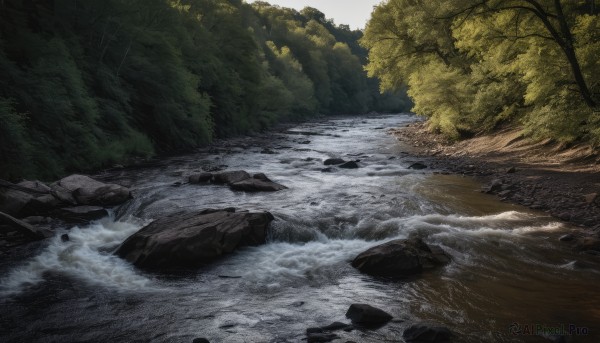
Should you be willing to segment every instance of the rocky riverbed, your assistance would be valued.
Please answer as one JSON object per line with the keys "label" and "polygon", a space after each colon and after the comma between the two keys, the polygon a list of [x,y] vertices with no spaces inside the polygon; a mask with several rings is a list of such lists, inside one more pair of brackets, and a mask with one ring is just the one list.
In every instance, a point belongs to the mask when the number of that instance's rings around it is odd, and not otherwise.
{"label": "rocky riverbed", "polygon": [[[577,343],[598,339],[600,299],[595,289],[600,279],[598,256],[574,250],[558,239],[577,228],[537,210],[512,204],[480,190],[488,186],[464,175],[444,175],[448,170],[432,168],[431,161],[415,155],[412,147],[399,143],[385,129],[402,127],[416,120],[410,115],[328,119],[257,135],[220,142],[197,153],[155,160],[143,166],[115,168],[90,176],[98,190],[125,190],[128,196],[121,205],[91,202],[89,187],[68,188],[75,202],[67,207],[98,206],[109,216],[77,222],[55,219],[48,238],[11,248],[0,259],[0,333],[6,342],[88,341],[219,342],[380,342],[384,341],[535,342],[566,339]],[[576,326],[578,334],[528,334],[524,329],[528,324]]]}
{"label": "rocky riverbed", "polygon": [[600,250],[600,173],[599,156],[588,146],[572,146],[568,147],[549,141],[536,142],[523,137],[518,129],[506,129],[495,135],[486,135],[459,142],[450,142],[439,135],[428,131],[424,122],[416,122],[390,131],[400,142],[408,147],[410,155],[418,157],[429,167],[439,172],[457,174],[475,177],[483,183],[482,192],[497,195],[501,200],[526,206],[532,209],[545,212],[564,222],[575,224],[570,236],[565,236],[563,240],[577,249],[591,252]]}

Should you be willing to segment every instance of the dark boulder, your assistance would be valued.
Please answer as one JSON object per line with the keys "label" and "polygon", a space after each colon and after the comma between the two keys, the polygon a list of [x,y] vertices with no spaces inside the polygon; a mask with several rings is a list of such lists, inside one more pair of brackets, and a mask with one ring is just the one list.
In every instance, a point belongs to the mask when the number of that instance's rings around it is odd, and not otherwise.
{"label": "dark boulder", "polygon": [[116,254],[139,267],[154,269],[164,269],[174,267],[197,267],[209,262],[222,255],[233,252],[236,248],[246,246],[253,246],[265,243],[268,227],[273,218],[269,212],[235,212],[235,208],[224,210],[206,210],[198,212],[177,214],[156,220],[128,238],[117,250]]}
{"label": "dark boulder", "polygon": [[213,182],[219,184],[226,184],[230,185],[250,178],[252,176],[245,171],[224,171],[226,172],[221,172],[213,175]]}
{"label": "dark boulder", "polygon": [[346,162],[338,166],[339,168],[348,169],[355,169],[359,168],[359,165],[354,161],[348,161],[350,162]]}
{"label": "dark boulder", "polygon": [[331,342],[335,340],[340,338],[339,336],[333,333],[307,333],[307,342],[310,343],[320,343]]}
{"label": "dark boulder", "polygon": [[332,159],[327,159],[324,161],[324,165],[337,165],[345,163],[346,161],[340,158],[330,158]]}
{"label": "dark boulder", "polygon": [[44,230],[39,229],[25,222],[15,218],[5,213],[0,212],[0,229],[8,231],[14,231],[18,232],[26,237],[31,240],[40,240],[48,237],[49,235],[44,232]]}
{"label": "dark boulder", "polygon": [[412,164],[407,168],[410,169],[420,170],[428,168],[426,165],[420,162],[417,162]]}
{"label": "dark boulder", "polygon": [[345,316],[350,319],[354,323],[367,326],[381,325],[387,323],[394,317],[386,312],[380,309],[374,307],[367,304],[352,304],[349,308]]}
{"label": "dark boulder", "polygon": [[194,184],[205,183],[210,182],[213,177],[213,174],[208,172],[201,172],[203,173],[194,174],[189,176],[189,183]]}
{"label": "dark boulder", "polygon": [[425,270],[449,263],[450,259],[440,247],[427,245],[420,239],[410,239],[408,240],[400,239],[388,242],[384,244],[373,247],[360,254],[352,261],[352,265],[363,273],[376,276],[395,278],[405,278],[419,273]]}
{"label": "dark boulder", "polygon": [[265,181],[258,179],[254,178],[250,178],[231,184],[230,187],[232,190],[250,192],[273,192],[282,190],[287,189],[287,187],[277,183],[270,181]]}
{"label": "dark boulder", "polygon": [[484,192],[488,194],[492,194],[503,190],[503,181],[499,179],[494,179],[496,180],[492,180],[492,181],[488,186],[483,188],[483,192]]}
{"label": "dark boulder", "polygon": [[452,334],[450,330],[444,327],[438,326],[432,326],[425,324],[415,324],[406,329],[403,334],[403,338],[410,343],[447,343],[451,342],[452,338]]}
{"label": "dark boulder", "polygon": [[75,207],[63,208],[56,213],[59,218],[69,222],[79,223],[83,223],[102,218],[108,216],[108,211],[102,207],[94,206],[79,206]]}
{"label": "dark boulder", "polygon": [[267,182],[273,182],[263,173],[256,173],[258,174],[254,174],[252,177],[255,179],[261,180]]}
{"label": "dark boulder", "polygon": [[51,195],[51,188],[39,181],[24,181],[18,184],[13,184],[6,181],[0,180],[0,211],[16,217],[23,217],[47,212],[52,209],[65,204],[58,199]]}
{"label": "dark boulder", "polygon": [[129,189],[120,185],[103,183],[86,176],[76,174],[64,178],[56,182],[51,185],[54,194],[61,200],[70,200],[70,196],[78,205],[88,205],[109,206],[118,205],[126,201],[131,198],[131,193]]}
{"label": "dark boulder", "polygon": [[0,188],[0,211],[13,216],[20,217],[27,215],[26,207],[31,203],[34,198],[32,194],[17,190],[13,189],[4,188]]}

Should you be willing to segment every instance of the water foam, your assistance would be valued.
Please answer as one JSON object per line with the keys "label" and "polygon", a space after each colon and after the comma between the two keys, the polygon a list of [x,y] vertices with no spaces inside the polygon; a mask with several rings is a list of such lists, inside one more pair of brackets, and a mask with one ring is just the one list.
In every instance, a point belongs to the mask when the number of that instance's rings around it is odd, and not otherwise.
{"label": "water foam", "polygon": [[229,272],[243,277],[244,282],[249,286],[267,287],[268,289],[275,290],[300,284],[312,283],[321,284],[336,280],[343,275],[342,268],[348,268],[348,262],[367,249],[382,242],[368,242],[361,240],[328,240],[310,242],[305,244],[277,243],[271,243],[261,247],[247,249],[232,257],[226,265]]}
{"label": "water foam", "polygon": [[0,280],[0,295],[7,295],[17,294],[23,291],[26,287],[36,285],[44,280],[44,272],[56,272],[80,279],[92,284],[99,284],[124,290],[138,290],[148,287],[150,283],[149,279],[137,273],[131,265],[112,254],[112,250],[116,247],[130,235],[139,230],[142,224],[134,220],[130,222],[115,222],[110,218],[106,218],[82,228],[75,227],[68,231],[69,241],[63,242],[60,237],[63,232],[50,239],[49,244],[40,254],[21,266],[14,269]]}

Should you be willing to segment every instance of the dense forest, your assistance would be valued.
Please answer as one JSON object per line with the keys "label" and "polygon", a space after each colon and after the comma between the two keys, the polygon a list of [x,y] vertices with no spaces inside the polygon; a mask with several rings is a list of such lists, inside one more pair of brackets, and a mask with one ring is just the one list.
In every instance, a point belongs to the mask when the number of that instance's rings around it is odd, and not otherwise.
{"label": "dense forest", "polygon": [[74,171],[85,171],[159,153],[188,150],[208,143],[216,137],[225,137],[262,129],[283,120],[300,120],[319,114],[351,114],[372,111],[400,111],[410,108],[409,101],[401,89],[380,95],[377,80],[368,78],[364,69],[368,52],[357,43],[363,33],[334,23],[312,7],[299,11],[272,6],[265,2],[250,4],[237,0],[114,0],[92,1],[66,0],[2,0],[0,7],[0,178],[34,177],[48,179]]}
{"label": "dense forest", "polygon": [[599,146],[600,139],[600,5],[594,0],[389,0],[376,8],[360,42],[370,50],[368,69],[371,75],[381,78],[383,89],[397,89],[404,84],[409,85],[409,93],[415,104],[413,111],[429,118],[430,127],[452,138],[457,139],[508,125],[517,125],[524,128],[524,133],[539,139],[549,138],[561,143],[586,142]]}

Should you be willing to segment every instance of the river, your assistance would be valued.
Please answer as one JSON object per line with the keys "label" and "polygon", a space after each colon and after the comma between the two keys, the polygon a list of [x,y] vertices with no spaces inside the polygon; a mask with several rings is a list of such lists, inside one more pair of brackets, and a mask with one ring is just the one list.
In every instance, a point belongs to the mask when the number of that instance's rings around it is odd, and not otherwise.
{"label": "river", "polygon": [[[351,303],[367,303],[393,314],[397,319],[377,330],[336,331],[342,338],[335,342],[402,342],[402,331],[413,322],[426,321],[448,326],[456,335],[458,342],[552,342],[527,328],[577,327],[579,335],[568,335],[568,342],[600,342],[600,268],[597,257],[574,252],[557,238],[570,228],[545,214],[502,202],[495,197],[478,192],[481,186],[473,179],[407,168],[417,160],[385,130],[416,120],[410,115],[334,119],[302,124],[285,131],[229,140],[195,154],[164,159],[153,167],[114,171],[96,177],[132,187],[135,198],[111,212],[111,216],[84,227],[65,228],[35,250],[34,256],[5,262],[0,269],[0,340],[7,342],[189,342],[198,337],[206,337],[212,342],[302,342],[307,328],[346,320],[345,313]],[[111,254],[121,242],[151,220],[176,211],[227,207],[251,210],[269,210],[275,217],[266,245],[241,250],[197,271],[175,271],[168,275],[145,273]],[[452,258],[452,264],[411,280],[397,281],[379,280],[359,273],[348,264],[358,253],[390,239],[420,237],[428,243],[440,245]],[[188,174],[210,165],[265,173],[269,178],[290,188],[281,192],[252,194],[231,191],[225,186],[180,184]],[[324,173],[323,160],[334,156],[360,161],[361,168]],[[525,330],[514,336],[509,327],[515,323]],[[61,242],[60,235],[68,231],[71,241]]]}

